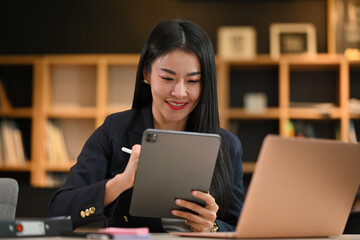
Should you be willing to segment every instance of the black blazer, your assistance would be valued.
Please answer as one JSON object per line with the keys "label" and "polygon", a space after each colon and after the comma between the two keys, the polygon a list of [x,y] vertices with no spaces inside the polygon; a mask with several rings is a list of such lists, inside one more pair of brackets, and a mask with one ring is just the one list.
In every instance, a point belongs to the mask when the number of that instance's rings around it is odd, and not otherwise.
{"label": "black blazer", "polygon": [[[141,142],[143,131],[148,128],[154,128],[152,112],[150,107],[140,109],[133,109],[123,112],[113,114],[108,116],[102,125],[97,129],[94,132],[86,142],[77,160],[77,163],[71,168],[69,176],[63,186],[55,193],[50,202],[48,207],[47,216],[71,216],[74,228],[94,222],[98,221],[106,216],[108,226],[125,227],[149,227],[151,232],[164,232],[160,219],[156,218],[148,218],[132,217],[129,213],[129,207],[132,194],[132,188],[124,192],[112,203],[108,207],[104,207],[104,202],[105,186],[106,182],[117,174],[123,172],[127,165],[129,158],[129,154],[121,151],[122,147],[130,148],[135,144],[140,144]],[[234,181],[231,204],[225,218],[216,220],[220,231],[234,231],[243,203],[244,198],[243,189],[243,174],[241,161],[242,151],[241,145],[239,139],[228,131],[221,129],[222,133],[226,138],[221,140],[225,142],[229,150],[234,172]]]}

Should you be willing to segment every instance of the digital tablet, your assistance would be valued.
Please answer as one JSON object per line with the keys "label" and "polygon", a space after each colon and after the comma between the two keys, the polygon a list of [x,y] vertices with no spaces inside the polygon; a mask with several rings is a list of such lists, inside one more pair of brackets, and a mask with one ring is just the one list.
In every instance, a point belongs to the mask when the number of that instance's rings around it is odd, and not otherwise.
{"label": "digital tablet", "polygon": [[185,210],[174,204],[177,198],[195,202],[201,205],[205,205],[205,202],[192,196],[192,190],[197,190],[205,192],[209,191],[210,186],[219,150],[221,139],[219,135],[215,134],[195,133],[191,132],[148,129],[143,132],[142,144],[130,207],[130,215],[142,217],[171,218],[178,218],[171,214],[171,210],[176,209]]}

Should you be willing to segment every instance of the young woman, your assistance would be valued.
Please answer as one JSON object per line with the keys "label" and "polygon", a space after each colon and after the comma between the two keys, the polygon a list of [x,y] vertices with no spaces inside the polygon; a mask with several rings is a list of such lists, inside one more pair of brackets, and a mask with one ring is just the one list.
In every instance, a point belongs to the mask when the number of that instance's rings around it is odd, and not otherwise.
{"label": "young woman", "polygon": [[[102,125],[91,136],[85,144],[65,183],[55,194],[50,202],[47,215],[52,216],[71,215],[74,228],[93,222],[105,217],[109,226],[124,227],[149,227],[151,232],[178,231],[234,231],[243,203],[243,174],[241,162],[242,150],[240,142],[237,137],[225,130],[220,128],[218,112],[215,59],[212,44],[206,33],[197,25],[189,21],[165,20],[157,24],[149,36],[143,49],[138,66],[132,110],[109,115]],[[162,219],[133,217],[129,215],[129,207],[140,150],[143,131],[148,128],[220,134],[222,141],[209,193],[193,191],[194,196],[205,201],[205,207],[180,199],[175,200],[177,205],[191,210],[196,213],[172,210],[172,214],[181,219]],[[132,148],[131,156],[121,151],[122,146]]]}

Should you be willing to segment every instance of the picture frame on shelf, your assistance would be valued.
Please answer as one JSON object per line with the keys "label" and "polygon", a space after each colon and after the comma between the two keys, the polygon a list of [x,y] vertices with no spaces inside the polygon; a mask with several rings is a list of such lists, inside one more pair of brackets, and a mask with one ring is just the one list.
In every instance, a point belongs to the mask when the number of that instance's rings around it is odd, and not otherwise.
{"label": "picture frame on shelf", "polygon": [[317,53],[316,30],[315,26],[310,23],[274,23],[270,25],[270,54],[272,58],[279,58],[283,54],[299,54],[314,55]]}
{"label": "picture frame on shelf", "polygon": [[328,52],[332,54],[344,54],[348,59],[353,60],[360,60],[360,0],[327,0],[328,6]]}
{"label": "picture frame on shelf", "polygon": [[221,26],[218,30],[218,55],[224,58],[249,59],[255,58],[257,53],[256,30],[253,26]]}

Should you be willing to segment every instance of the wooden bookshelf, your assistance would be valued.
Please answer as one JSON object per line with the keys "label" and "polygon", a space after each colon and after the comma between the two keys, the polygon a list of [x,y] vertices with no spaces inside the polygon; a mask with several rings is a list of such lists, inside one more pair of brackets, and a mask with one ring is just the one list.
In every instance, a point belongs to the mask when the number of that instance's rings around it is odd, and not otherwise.
{"label": "wooden bookshelf", "polygon": [[[117,54],[95,55],[55,55],[33,56],[0,56],[0,66],[31,66],[33,70],[32,83],[33,87],[31,95],[33,96],[31,107],[1,107],[0,112],[0,118],[28,118],[31,122],[31,157],[25,166],[8,166],[0,165],[0,172],[15,172],[26,171],[30,172],[30,182],[32,186],[39,187],[53,186],[48,182],[48,178],[51,173],[67,173],[74,163],[85,141],[96,128],[103,123],[106,116],[112,112],[125,110],[131,106],[135,75],[139,58],[139,54]],[[68,152],[68,159],[58,163],[49,162],[47,155],[46,143],[46,129],[47,121],[54,121],[62,130]]]}
{"label": "wooden bookshelf", "polygon": [[[313,124],[330,132],[323,135],[334,139],[338,130],[340,141],[348,141],[349,120],[354,120],[356,127],[360,126],[360,113],[350,113],[348,107],[350,98],[360,99],[360,62],[349,62],[343,56],[320,54],[315,57],[284,56],[275,60],[267,55],[260,55],[250,60],[216,58],[218,82],[219,106],[221,125],[235,133],[244,145],[244,173],[252,173],[255,167],[257,152],[265,135],[272,132],[287,137],[286,124],[290,121],[302,121]],[[0,107],[0,119],[7,118],[18,120],[24,119],[29,122],[30,139],[29,144],[30,152],[29,161],[23,166],[0,166],[0,172],[29,172],[31,185],[38,187],[46,187],[52,185],[46,181],[52,173],[67,173],[74,163],[85,141],[96,128],[101,125],[108,114],[129,109],[131,106],[139,54],[82,54],[74,55],[10,56],[0,56],[0,78],[2,66],[20,67],[29,65],[32,69],[32,87],[31,92],[32,102],[30,107]],[[59,163],[49,162],[46,148],[46,128],[48,120],[56,123],[63,132],[69,158]],[[244,106],[243,97],[246,92],[264,92],[268,97],[268,107],[261,112],[249,112]],[[308,97],[307,101],[314,101],[320,104],[329,102],[333,105],[327,109],[293,106],[291,102],[301,102],[303,96]],[[317,92],[325,82],[327,87],[321,90],[327,92],[322,100]],[[357,129],[358,138],[360,133]]]}
{"label": "wooden bookshelf", "polygon": [[[30,133],[30,136],[24,136],[24,129],[21,129],[23,135],[21,140],[23,141],[24,145],[31,145],[29,148],[30,151],[26,151],[26,162],[21,164],[6,163],[4,162],[0,163],[0,174],[3,172],[27,172],[31,173],[31,169],[33,168],[34,160],[36,155],[32,148],[33,142],[37,141],[37,137],[33,133],[33,129],[36,129],[36,111],[38,107],[33,90],[40,83],[38,56],[28,55],[30,56],[4,56],[0,57],[0,79],[1,81],[6,81],[12,85],[17,85],[17,87],[22,87],[28,96],[32,96],[29,102],[18,102],[15,104],[10,101],[11,96],[4,90],[6,90],[4,82],[1,85],[1,97],[0,120],[7,119],[17,123],[21,122],[25,123],[23,127]],[[18,82],[19,79],[18,72],[22,72],[25,73],[25,79]],[[7,78],[14,72],[15,78]],[[24,81],[26,85],[23,85]],[[4,138],[2,141],[6,141]]]}
{"label": "wooden bookshelf", "polygon": [[[316,137],[327,138],[336,138],[344,142],[348,141],[349,119],[358,119],[360,114],[349,113],[349,97],[360,99],[360,84],[358,80],[360,75],[360,62],[350,62],[340,55],[319,54],[311,57],[292,55],[283,56],[275,60],[267,55],[260,55],[251,60],[221,59],[218,64],[219,102],[222,126],[229,129],[239,137],[244,146],[244,172],[252,173],[263,137],[269,133],[275,133],[284,136],[289,136],[287,125],[289,121],[297,123],[302,122],[315,126]],[[264,92],[268,97],[268,105],[262,112],[253,113],[244,107],[244,94],[248,92]],[[306,103],[314,102],[323,107],[311,107]],[[320,133],[327,127],[330,133]],[[349,71],[355,76],[349,78]],[[303,101],[305,106],[300,107]],[[294,108],[293,102],[297,103]],[[358,86],[356,90],[352,87]]]}

